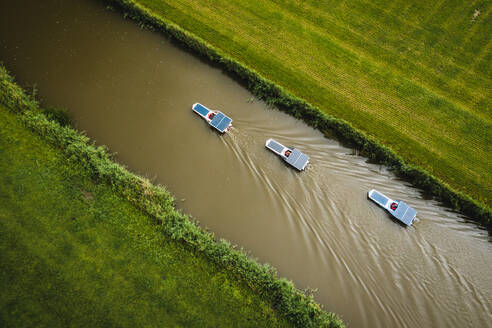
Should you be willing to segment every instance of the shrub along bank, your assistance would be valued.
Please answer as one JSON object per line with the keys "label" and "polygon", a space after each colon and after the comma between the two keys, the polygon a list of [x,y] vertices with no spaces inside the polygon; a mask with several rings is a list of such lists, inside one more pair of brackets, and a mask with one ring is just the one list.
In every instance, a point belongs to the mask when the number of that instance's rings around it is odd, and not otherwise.
{"label": "shrub along bank", "polygon": [[[282,63],[263,63],[260,57],[251,54],[250,48],[273,29],[272,24],[262,18],[261,11],[271,11],[270,2],[262,1],[245,11],[227,19],[216,20],[211,16],[223,14],[232,8],[223,9],[227,4],[218,5],[214,8],[204,8],[211,4],[200,2],[180,10],[165,1],[145,0],[106,0],[125,12],[125,17],[131,17],[143,27],[159,31],[214,65],[221,68],[239,81],[260,99],[306,122],[331,137],[335,137],[346,145],[356,149],[372,162],[386,165],[397,174],[449,206],[492,230],[492,212],[490,208],[490,163],[487,159],[491,132],[488,112],[462,110],[454,105],[437,109],[432,107],[442,104],[443,100],[428,96],[429,90],[419,90],[423,96],[435,99],[415,109],[414,114],[410,119],[401,121],[400,112],[396,110],[390,115],[375,107],[375,116],[369,119],[366,112],[357,112],[335,99],[325,103],[317,103],[317,97],[324,97],[326,93],[315,85],[302,84],[302,78],[297,79],[298,84],[288,84],[288,79],[304,72],[289,71]],[[299,94],[305,94],[308,99],[319,106],[327,106],[340,109],[333,112],[343,118],[345,113],[352,112],[353,116],[346,116],[349,120],[357,123],[358,129],[347,121],[330,115],[328,110],[322,111],[279,85],[284,83]],[[256,25],[251,24],[247,26],[262,26],[254,30],[261,36],[253,40],[241,30],[239,21],[244,20],[243,15],[257,15]],[[468,125],[462,129],[449,134],[456,137],[453,145],[441,129],[434,124],[438,121],[450,127],[451,122]],[[233,36],[221,34],[221,26],[237,21]],[[278,83],[272,82],[250,67],[258,67],[274,75]],[[367,133],[361,132],[360,127],[399,150],[405,159]],[[397,128],[390,127],[396,119],[401,129],[412,127],[408,135],[401,135]],[[235,49],[234,56],[242,57],[243,63],[226,54],[228,46]],[[395,99],[418,98],[420,94],[406,95],[395,95]],[[426,144],[427,138],[434,133],[437,139],[432,146]],[[171,21],[175,20],[190,28],[193,33],[188,32]],[[400,81],[405,89],[419,89],[414,85]],[[272,4],[282,17],[283,4]],[[463,142],[471,138],[478,143],[477,147]],[[284,39],[294,35],[282,30]],[[305,26],[294,18],[290,23]],[[237,6],[247,6],[248,2],[240,1]],[[211,25],[205,25],[203,17],[207,17]],[[364,121],[375,123],[364,128]],[[289,9],[289,19],[296,15]],[[220,49],[208,43],[220,44]],[[196,34],[207,36],[205,41]],[[402,68],[394,69],[401,75]],[[425,130],[419,136],[419,128]],[[312,90],[320,92],[312,95]],[[305,87],[302,91],[297,85]],[[283,40],[291,45],[290,40]]]}
{"label": "shrub along bank", "polygon": [[60,326],[73,325],[95,326],[108,325],[129,326],[156,325],[210,327],[249,326],[342,327],[342,323],[332,314],[325,312],[308,296],[296,290],[291,282],[277,277],[275,270],[267,265],[262,266],[247,257],[244,252],[233,250],[227,241],[216,242],[214,236],[205,232],[186,217],[175,210],[173,198],[165,189],[131,173],[113,161],[104,148],[94,146],[89,139],[66,125],[62,126],[57,121],[67,122],[64,115],[44,115],[37,102],[25,94],[14,82],[4,68],[0,67],[0,197],[0,289],[0,323],[13,326],[32,325]]}

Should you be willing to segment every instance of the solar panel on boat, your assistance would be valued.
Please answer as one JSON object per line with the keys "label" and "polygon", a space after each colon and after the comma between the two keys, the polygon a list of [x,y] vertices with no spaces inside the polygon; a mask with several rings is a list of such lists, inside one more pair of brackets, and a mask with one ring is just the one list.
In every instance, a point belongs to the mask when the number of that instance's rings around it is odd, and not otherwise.
{"label": "solar panel on boat", "polygon": [[302,153],[297,150],[298,149],[293,149],[293,150],[287,159],[287,162],[290,164],[292,164],[296,162],[302,154]]}
{"label": "solar panel on boat", "polygon": [[383,206],[385,206],[388,201],[388,198],[376,191],[375,191],[371,194],[371,198],[375,201]]}
{"label": "solar panel on boat", "polygon": [[200,115],[205,116],[211,111],[202,105],[198,103],[194,106],[193,110],[200,114]]}
{"label": "solar panel on boat", "polygon": [[298,160],[296,161],[296,165],[300,167],[302,169],[307,163],[309,159],[308,155],[302,154]]}
{"label": "solar panel on boat", "polygon": [[417,211],[409,206],[405,203],[401,201],[400,201],[397,208],[395,212],[391,214],[407,225],[411,224],[416,215]]}
{"label": "solar panel on boat", "polygon": [[309,157],[298,150],[294,148],[291,153],[287,159],[287,163],[288,163],[300,170],[304,169],[304,168],[307,163],[309,159]]}
{"label": "solar panel on boat", "polygon": [[269,144],[268,142],[268,147],[272,149],[278,153],[281,153],[284,147],[282,145],[275,141],[274,140],[270,140]]}
{"label": "solar panel on boat", "polygon": [[233,120],[227,117],[224,117],[220,123],[218,124],[217,129],[221,130],[219,131],[224,131],[229,125],[231,122]]}
{"label": "solar panel on boat", "polygon": [[216,128],[225,116],[223,113],[219,112],[215,115],[215,116],[209,124]]}
{"label": "solar panel on boat", "polygon": [[212,126],[221,132],[224,132],[229,125],[232,121],[232,119],[231,119],[222,113],[220,112],[219,111],[215,117],[214,117],[210,123]]}

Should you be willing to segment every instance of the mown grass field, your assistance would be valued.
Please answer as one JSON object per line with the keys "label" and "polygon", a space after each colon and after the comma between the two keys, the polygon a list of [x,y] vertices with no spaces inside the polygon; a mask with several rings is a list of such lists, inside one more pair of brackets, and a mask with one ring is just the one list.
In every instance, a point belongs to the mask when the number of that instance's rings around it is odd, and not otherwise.
{"label": "mown grass field", "polygon": [[242,283],[228,271],[200,255],[186,249],[179,243],[166,238],[161,226],[117,194],[106,183],[96,183],[90,174],[40,137],[32,133],[20,124],[16,117],[0,106],[0,327],[152,327],[287,327],[292,326],[256,293]]}
{"label": "mown grass field", "polygon": [[269,0],[202,1],[134,0],[155,14],[173,22],[203,39],[227,55],[258,71],[262,75],[329,114],[344,119],[397,152],[409,163],[418,165],[459,191],[463,192],[492,207],[492,109],[492,49],[491,44],[492,18],[490,1],[389,1],[385,0],[369,1],[291,1]]}

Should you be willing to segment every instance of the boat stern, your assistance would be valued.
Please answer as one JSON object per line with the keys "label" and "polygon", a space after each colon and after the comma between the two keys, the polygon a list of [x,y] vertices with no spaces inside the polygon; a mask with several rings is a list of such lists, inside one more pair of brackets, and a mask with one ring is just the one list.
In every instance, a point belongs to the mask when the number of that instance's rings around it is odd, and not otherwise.
{"label": "boat stern", "polygon": [[402,201],[398,201],[396,209],[392,210],[392,209],[389,210],[392,215],[400,221],[406,225],[409,226],[412,224],[416,216],[417,212],[417,211]]}
{"label": "boat stern", "polygon": [[222,133],[224,133],[228,131],[232,125],[232,119],[227,116],[221,112],[219,111],[218,111],[214,113],[213,117],[209,123],[209,124],[217,130]]}
{"label": "boat stern", "polygon": [[300,171],[304,170],[309,162],[309,157],[305,154],[298,150],[298,149],[294,148],[285,158],[286,162],[294,167],[298,170]]}

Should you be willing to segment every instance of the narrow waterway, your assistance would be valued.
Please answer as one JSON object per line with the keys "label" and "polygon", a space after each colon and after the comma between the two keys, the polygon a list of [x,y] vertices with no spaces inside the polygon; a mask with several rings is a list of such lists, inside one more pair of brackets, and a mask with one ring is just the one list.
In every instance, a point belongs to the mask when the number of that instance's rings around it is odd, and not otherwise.
{"label": "narrow waterway", "polygon": [[[487,233],[440,205],[378,165],[369,164],[362,158],[299,121],[252,98],[250,93],[224,74],[176,47],[159,34],[139,29],[138,25],[107,9],[102,2],[92,0],[0,1],[0,59],[23,86],[35,87],[44,103],[67,108],[75,120],[77,127],[98,143],[107,145],[121,163],[165,186],[174,194],[182,211],[196,218],[218,236],[243,246],[262,262],[270,263],[300,288],[318,288],[314,298],[328,310],[338,313],[350,327],[492,327],[492,248]],[[402,199],[418,210],[418,222],[408,228],[399,225],[385,212],[367,199],[366,194],[373,187],[393,198]],[[311,157],[311,164],[305,172],[297,173],[264,147],[265,140],[270,137],[300,149]],[[233,130],[221,137],[190,110],[195,101],[223,111],[233,118]]]}

